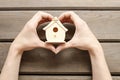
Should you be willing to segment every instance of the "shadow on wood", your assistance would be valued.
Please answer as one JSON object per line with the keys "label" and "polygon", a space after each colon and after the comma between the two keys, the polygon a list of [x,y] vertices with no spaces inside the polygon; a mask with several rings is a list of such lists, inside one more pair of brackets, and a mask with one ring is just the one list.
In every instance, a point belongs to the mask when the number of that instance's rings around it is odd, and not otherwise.
{"label": "shadow on wood", "polygon": [[[21,70],[22,74],[86,74],[87,71],[88,74],[88,71],[91,72],[90,61],[89,55],[87,51],[82,51],[78,49],[74,48],[72,48],[64,49],[64,50],[60,52],[56,55],[51,51],[46,49],[40,48],[35,49],[30,51],[26,51],[24,55],[23,54],[22,63]],[[85,73],[81,73],[81,72],[85,72]]]}

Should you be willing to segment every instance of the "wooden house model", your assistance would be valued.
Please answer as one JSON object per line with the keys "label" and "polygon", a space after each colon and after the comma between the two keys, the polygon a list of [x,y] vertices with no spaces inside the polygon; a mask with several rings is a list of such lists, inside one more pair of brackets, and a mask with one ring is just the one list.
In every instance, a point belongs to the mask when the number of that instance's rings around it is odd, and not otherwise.
{"label": "wooden house model", "polygon": [[68,29],[64,27],[57,17],[54,17],[54,18],[47,26],[42,29],[45,30],[45,33],[47,41],[45,42],[52,43],[64,43],[65,41],[64,42],[65,39],[66,31],[68,31]]}

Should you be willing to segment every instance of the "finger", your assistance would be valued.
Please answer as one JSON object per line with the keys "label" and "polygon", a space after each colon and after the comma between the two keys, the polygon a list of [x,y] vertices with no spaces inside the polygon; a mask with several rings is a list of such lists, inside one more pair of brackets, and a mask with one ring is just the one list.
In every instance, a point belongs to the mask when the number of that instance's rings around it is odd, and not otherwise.
{"label": "finger", "polygon": [[37,27],[37,26],[41,20],[45,19],[50,21],[51,19],[52,21],[53,16],[47,13],[39,11],[40,12],[38,12],[32,17],[33,18],[29,20],[29,23],[31,23],[35,26]]}
{"label": "finger", "polygon": [[56,48],[56,54],[62,50],[67,49],[65,48],[70,48],[71,46],[69,42],[68,42],[64,44],[62,44]]}
{"label": "finger", "polygon": [[55,52],[55,47],[51,44],[43,42],[42,43],[41,47],[48,49],[55,53],[56,51]]}
{"label": "finger", "polygon": [[38,12],[33,16],[32,20],[35,21],[33,20],[40,21],[41,19],[45,19],[52,20],[53,16],[47,13],[40,11]]}
{"label": "finger", "polygon": [[51,20],[43,19],[39,22],[39,25],[46,22],[49,22]]}
{"label": "finger", "polygon": [[60,15],[59,20],[60,18],[61,22],[66,20],[67,19],[74,23],[74,24],[79,23],[83,23],[84,21],[75,13],[71,11],[67,11],[69,12],[66,12]]}
{"label": "finger", "polygon": [[56,52],[56,50],[54,46],[50,44],[46,44],[46,48],[54,52],[55,54]]}
{"label": "finger", "polygon": [[66,12],[64,13],[63,13],[59,16],[59,20],[63,23],[68,22],[69,23],[73,23],[71,19],[70,20],[70,15]]}
{"label": "finger", "polygon": [[51,21],[53,18],[53,16],[47,13],[44,13],[42,16],[42,18],[40,22],[39,23],[41,24],[45,22]]}
{"label": "finger", "polygon": [[56,54],[62,50],[66,48],[65,44],[63,44],[59,46],[56,48]]}

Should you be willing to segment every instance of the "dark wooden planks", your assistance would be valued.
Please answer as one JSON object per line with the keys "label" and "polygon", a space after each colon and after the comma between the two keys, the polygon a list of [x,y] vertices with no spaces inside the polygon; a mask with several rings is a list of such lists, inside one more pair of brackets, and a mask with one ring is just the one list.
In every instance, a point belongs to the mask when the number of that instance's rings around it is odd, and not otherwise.
{"label": "dark wooden planks", "polygon": [[[20,76],[19,80],[92,80],[91,77],[92,76],[37,76],[39,75],[35,76],[30,76],[24,75],[26,76]],[[113,78],[112,76],[113,80],[120,80],[120,77],[118,76],[113,76]]]}
{"label": "dark wooden planks", "polygon": [[[80,17],[86,21],[91,29],[98,39],[102,40],[113,41],[120,41],[120,26],[119,28],[120,24],[120,11],[75,11]],[[6,40],[14,39],[16,35],[20,32],[24,25],[36,12],[37,11],[0,11],[0,41],[3,40],[3,41]],[[46,12],[50,13],[54,16],[58,16],[63,12],[65,11],[46,11]],[[74,27],[70,27],[71,31]],[[68,37],[69,40],[72,37]],[[69,33],[73,33],[73,31],[72,31]],[[72,34],[68,35],[71,36],[71,35]]]}
{"label": "dark wooden planks", "polygon": [[0,9],[5,9],[3,10],[8,9],[8,10],[11,9],[45,9],[43,10],[48,9],[66,9],[64,10],[69,9],[120,9],[120,1],[118,0],[95,0],[97,1],[91,0],[68,0],[70,1],[64,0],[56,0],[58,1],[54,0],[27,0],[29,1],[23,0],[16,0],[12,1],[8,0],[0,0]]}
{"label": "dark wooden planks", "polygon": [[[26,76],[21,76],[20,75],[19,80],[91,80],[91,77],[87,76],[28,76],[24,75]],[[119,77],[114,77],[115,80],[120,80]]]}
{"label": "dark wooden planks", "polygon": [[[84,52],[74,48],[66,49],[60,52],[58,55],[54,55],[54,53],[50,51],[45,49],[40,48],[38,49],[33,49],[35,50],[25,52],[25,54],[23,56],[20,70],[20,74],[91,74],[91,68],[89,56],[87,52]],[[119,75],[120,73],[120,60],[119,55],[120,57],[120,43],[102,43],[102,44],[105,54],[106,59],[109,67],[112,74]],[[6,57],[7,53],[10,43],[0,43],[0,71],[1,69],[3,64]]]}

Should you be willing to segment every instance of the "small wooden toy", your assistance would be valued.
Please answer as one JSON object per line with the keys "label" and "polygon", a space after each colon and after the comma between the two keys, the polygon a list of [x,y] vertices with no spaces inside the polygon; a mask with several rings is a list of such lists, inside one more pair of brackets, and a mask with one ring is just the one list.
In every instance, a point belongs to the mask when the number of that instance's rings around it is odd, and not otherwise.
{"label": "small wooden toy", "polygon": [[64,39],[65,41],[65,35],[67,34],[65,34],[68,30],[68,29],[64,27],[57,17],[54,17],[54,18],[47,26],[42,29],[45,30],[45,33],[47,41],[45,42],[50,43],[65,43]]}

